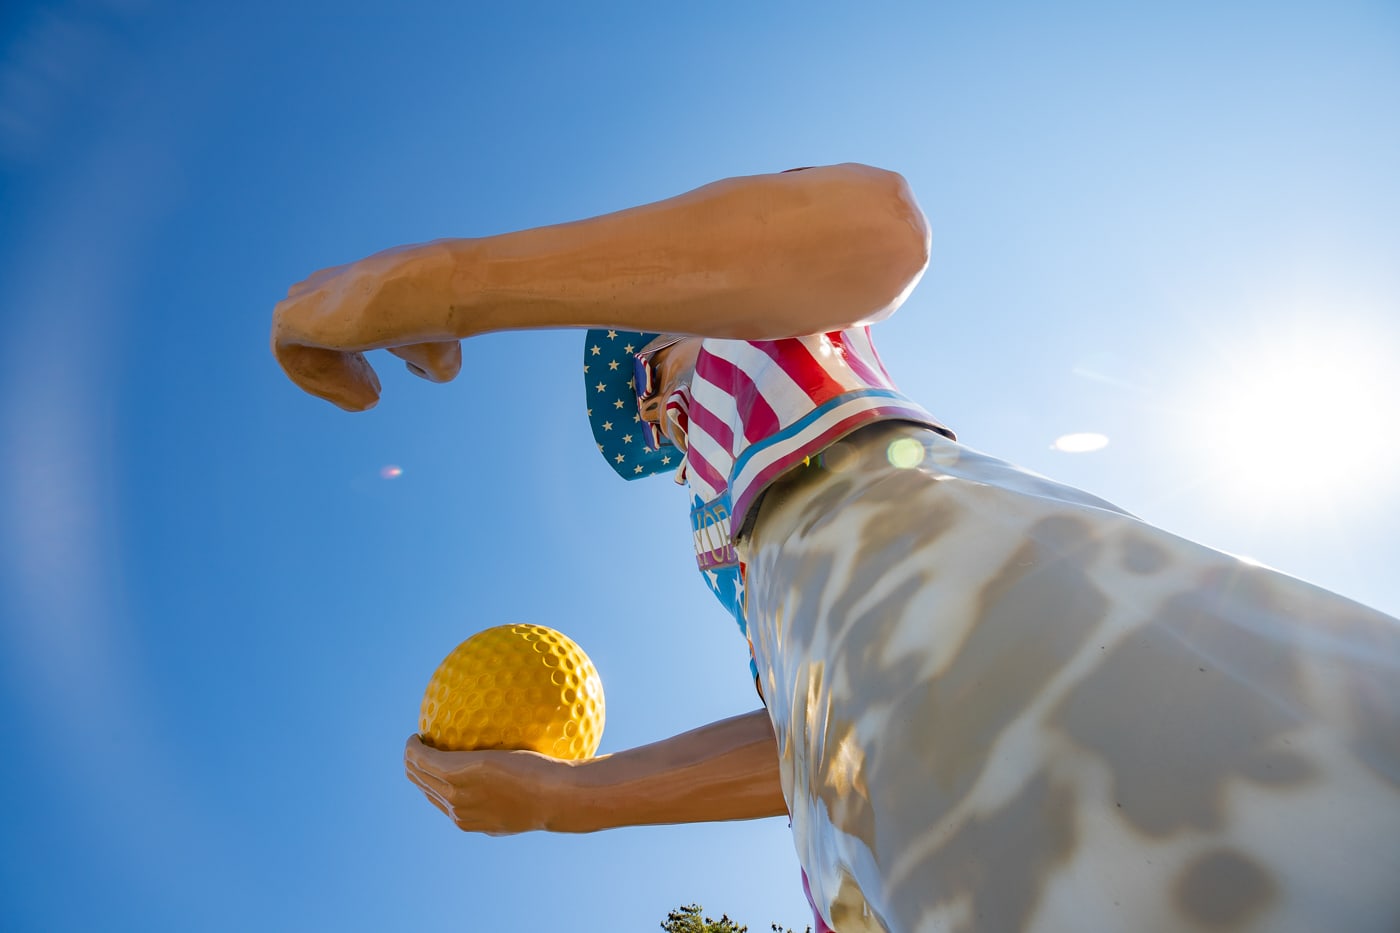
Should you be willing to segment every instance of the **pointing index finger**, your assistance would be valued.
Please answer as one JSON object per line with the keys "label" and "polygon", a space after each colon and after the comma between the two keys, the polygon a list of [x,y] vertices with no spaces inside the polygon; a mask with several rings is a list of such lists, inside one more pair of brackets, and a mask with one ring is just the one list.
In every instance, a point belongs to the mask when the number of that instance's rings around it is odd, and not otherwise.
{"label": "pointing index finger", "polygon": [[381,386],[377,375],[362,353],[274,342],[274,354],[287,376],[306,392],[330,402],[347,411],[364,411],[373,407],[378,403]]}

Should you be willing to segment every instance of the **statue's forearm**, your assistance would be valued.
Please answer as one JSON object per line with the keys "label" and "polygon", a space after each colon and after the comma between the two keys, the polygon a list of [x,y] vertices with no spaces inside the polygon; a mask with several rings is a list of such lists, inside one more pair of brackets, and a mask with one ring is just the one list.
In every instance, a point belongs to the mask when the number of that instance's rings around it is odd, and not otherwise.
{"label": "statue's forearm", "polygon": [[569,794],[544,828],[565,832],[588,832],[625,826],[750,819],[781,815],[787,812],[780,785],[778,755],[767,712],[760,711],[718,722],[660,742],[608,756],[580,762],[571,770]]}
{"label": "statue's forearm", "polygon": [[900,175],[860,165],[843,165],[720,181],[671,199],[583,221],[483,238],[444,240],[385,251],[344,266],[323,270],[293,286],[272,313],[271,348],[286,374],[304,390],[355,412],[377,404],[380,384],[363,351],[389,348],[419,374],[436,381],[451,380],[461,366],[460,339],[491,331],[559,327],[601,327],[736,339],[771,339],[830,331],[880,319],[894,309],[918,280],[928,259],[928,230],[923,216]]}
{"label": "statue's forearm", "polygon": [[766,339],[837,329],[882,317],[896,307],[921,274],[927,259],[928,233],[924,218],[900,175],[865,166],[845,165],[720,181],[667,200],[582,221],[482,238],[437,241],[392,252],[381,266],[382,310],[366,326],[396,330],[359,343],[387,344],[406,340],[460,338],[494,330],[595,326],[744,339]]}

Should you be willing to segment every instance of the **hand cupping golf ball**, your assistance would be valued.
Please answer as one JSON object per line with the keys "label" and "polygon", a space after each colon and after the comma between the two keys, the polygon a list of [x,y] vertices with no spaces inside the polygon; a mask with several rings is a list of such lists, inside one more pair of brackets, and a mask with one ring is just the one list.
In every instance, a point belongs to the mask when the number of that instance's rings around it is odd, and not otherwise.
{"label": "hand cupping golf ball", "polygon": [[511,623],[482,631],[464,641],[443,660],[431,678],[421,706],[419,732],[426,745],[445,750],[526,749],[566,760],[592,757],[600,743],[605,717],[604,697],[598,672],[583,650],[568,637],[544,626]]}

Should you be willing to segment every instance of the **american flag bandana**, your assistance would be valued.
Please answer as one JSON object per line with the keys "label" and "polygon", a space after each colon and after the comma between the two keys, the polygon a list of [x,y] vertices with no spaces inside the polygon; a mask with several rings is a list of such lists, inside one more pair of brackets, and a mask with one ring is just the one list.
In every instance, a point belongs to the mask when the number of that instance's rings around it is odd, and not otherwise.
{"label": "american flag bandana", "polygon": [[653,334],[593,328],[586,333],[583,367],[588,417],[598,449],[616,473],[625,479],[632,480],[676,470],[682,463],[684,452],[665,444],[657,448],[649,447],[641,429],[633,361],[636,353],[659,335]]}

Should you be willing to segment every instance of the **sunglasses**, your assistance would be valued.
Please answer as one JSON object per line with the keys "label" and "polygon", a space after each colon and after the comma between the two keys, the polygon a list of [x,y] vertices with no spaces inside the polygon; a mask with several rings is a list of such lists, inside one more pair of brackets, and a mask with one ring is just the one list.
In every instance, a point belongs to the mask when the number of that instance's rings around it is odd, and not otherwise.
{"label": "sunglasses", "polygon": [[661,429],[660,422],[663,412],[657,411],[657,420],[648,420],[646,404],[654,399],[661,386],[655,369],[652,364],[654,354],[686,338],[682,336],[662,335],[651,341],[633,356],[634,386],[636,393],[641,429],[647,445],[654,450],[664,446],[673,446],[670,440]]}

